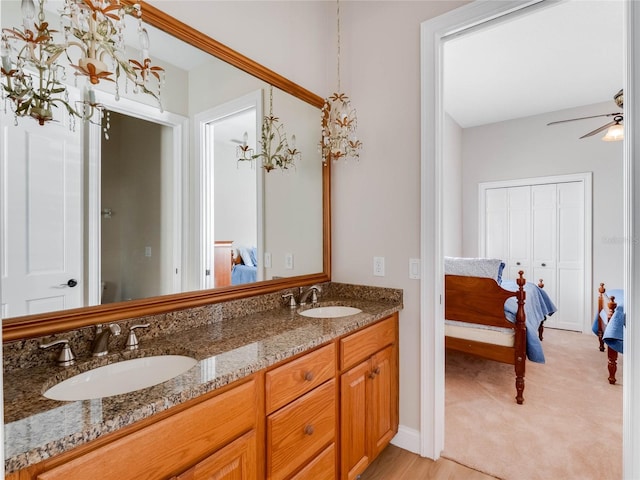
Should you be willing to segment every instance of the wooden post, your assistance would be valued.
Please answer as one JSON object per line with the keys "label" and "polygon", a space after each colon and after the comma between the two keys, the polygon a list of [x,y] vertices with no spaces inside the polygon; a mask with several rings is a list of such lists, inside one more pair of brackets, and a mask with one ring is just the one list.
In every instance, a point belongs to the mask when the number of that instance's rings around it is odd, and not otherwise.
{"label": "wooden post", "polygon": [[[608,365],[609,377],[608,379],[610,384],[616,384],[616,379],[615,377],[617,369],[617,364],[618,352],[613,349],[609,346],[607,346]],[[614,296],[611,296],[608,305],[608,310],[607,315],[609,322],[617,306]]]}
{"label": "wooden post", "polygon": [[598,327],[597,334],[599,342],[599,350],[604,353],[605,349],[604,342],[603,343],[604,324],[602,318],[600,317],[600,313],[604,307],[604,296],[605,290],[604,283],[601,283],[598,290],[599,294],[598,298],[597,317]]}
{"label": "wooden post", "polygon": [[[546,318],[541,321],[538,330],[539,341],[543,341],[544,323]],[[544,283],[543,278],[539,279],[538,287],[542,289],[544,288]]]}
{"label": "wooden post", "polygon": [[519,405],[524,402],[523,394],[525,383],[526,341],[526,319],[524,309],[526,294],[524,287],[526,281],[523,275],[524,271],[519,271],[519,276],[517,283],[519,288],[517,294],[517,302],[518,306],[516,315],[515,330],[515,359],[516,389],[517,393],[516,400]]}

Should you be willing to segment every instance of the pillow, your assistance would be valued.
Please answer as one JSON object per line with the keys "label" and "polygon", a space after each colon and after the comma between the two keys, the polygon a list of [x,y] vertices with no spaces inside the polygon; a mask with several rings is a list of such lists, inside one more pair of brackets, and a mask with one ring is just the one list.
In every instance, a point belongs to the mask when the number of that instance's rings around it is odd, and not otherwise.
{"label": "pillow", "polygon": [[250,253],[249,249],[245,247],[238,247],[238,252],[241,258],[243,263],[248,266],[255,266],[257,265],[253,263]]}
{"label": "pillow", "polygon": [[500,259],[476,258],[445,257],[444,266],[445,274],[489,278],[493,278],[499,285],[501,282],[502,272],[505,265]]}
{"label": "pillow", "polygon": [[249,249],[249,254],[252,262],[254,266],[257,266],[258,265],[257,258],[257,248],[255,247],[253,247]]}

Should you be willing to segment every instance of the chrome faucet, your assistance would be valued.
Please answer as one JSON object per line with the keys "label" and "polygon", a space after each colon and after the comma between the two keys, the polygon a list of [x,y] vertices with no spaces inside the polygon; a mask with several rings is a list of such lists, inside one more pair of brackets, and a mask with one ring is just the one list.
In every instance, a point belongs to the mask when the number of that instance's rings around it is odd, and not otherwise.
{"label": "chrome faucet", "polygon": [[305,290],[303,287],[300,287],[300,295],[298,303],[302,306],[306,305],[307,300],[311,297],[311,304],[314,304],[318,302],[318,295],[321,291],[321,287],[318,285],[312,285]]}
{"label": "chrome faucet", "polygon": [[42,349],[47,349],[54,346],[59,345],[63,345],[63,346],[57,360],[57,364],[60,366],[67,367],[75,364],[75,356],[71,349],[68,339],[61,339],[45,344],[41,344],[38,346]]}
{"label": "chrome faucet", "polygon": [[108,328],[104,329],[102,324],[96,324],[96,335],[93,343],[92,350],[92,354],[94,357],[105,356],[108,352],[108,341],[111,334],[115,336],[120,335],[121,329],[119,325],[113,323],[108,325]]}

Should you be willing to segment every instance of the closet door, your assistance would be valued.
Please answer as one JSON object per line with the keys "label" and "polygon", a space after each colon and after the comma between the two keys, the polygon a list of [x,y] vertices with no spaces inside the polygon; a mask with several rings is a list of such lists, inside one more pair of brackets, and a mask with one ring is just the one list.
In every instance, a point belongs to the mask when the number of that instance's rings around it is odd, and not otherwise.
{"label": "closet door", "polygon": [[585,312],[584,302],[585,242],[584,182],[580,181],[562,182],[522,186],[491,188],[485,190],[484,256],[504,259],[506,266],[503,278],[516,279],[522,269],[528,282],[536,283],[543,278],[545,290],[559,310],[546,320],[546,326],[570,330],[582,331]]}
{"label": "closet door", "polygon": [[507,193],[508,189],[504,188],[488,189],[485,194],[485,209],[486,227],[484,232],[485,246],[485,251],[484,256],[488,258],[499,258],[506,262],[508,261],[508,240],[509,222]]}
{"label": "closet door", "polygon": [[557,295],[553,298],[559,311],[549,318],[548,325],[558,328],[581,331],[585,317],[584,306],[584,228],[584,184],[580,182],[558,183],[557,190],[558,240],[557,275]]}
{"label": "closet door", "polygon": [[532,267],[527,278],[531,283],[537,283],[543,279],[545,290],[553,300],[557,297],[557,277],[556,273],[557,259],[558,233],[557,223],[558,219],[557,210],[557,183],[531,186],[532,197]]}
{"label": "closet door", "polygon": [[529,274],[531,263],[531,244],[530,240],[531,234],[531,186],[523,186],[521,187],[511,187],[507,189],[508,203],[508,220],[509,224],[508,233],[508,244],[507,248],[508,254],[501,257],[508,259],[506,260],[508,276],[505,278],[514,279],[518,278],[518,271],[523,270],[525,274],[525,278],[529,279]]}

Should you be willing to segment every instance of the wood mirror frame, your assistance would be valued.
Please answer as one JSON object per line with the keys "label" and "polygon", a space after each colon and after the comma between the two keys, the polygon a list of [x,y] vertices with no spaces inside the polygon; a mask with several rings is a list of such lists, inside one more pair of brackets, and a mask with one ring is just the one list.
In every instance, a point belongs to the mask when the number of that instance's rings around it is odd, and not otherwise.
{"label": "wood mirror frame", "polygon": [[[323,198],[323,271],[319,273],[259,282],[252,284],[166,295],[105,305],[100,305],[40,314],[12,318],[2,321],[3,342],[36,337],[70,330],[94,324],[163,313],[274,292],[279,290],[331,280],[331,239],[330,162],[326,162],[323,172],[322,184]],[[160,10],[142,1],[143,21],[248,73],[320,109],[324,102],[322,98],[174,18]],[[130,0],[124,0],[123,3],[135,3]]]}

